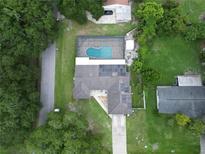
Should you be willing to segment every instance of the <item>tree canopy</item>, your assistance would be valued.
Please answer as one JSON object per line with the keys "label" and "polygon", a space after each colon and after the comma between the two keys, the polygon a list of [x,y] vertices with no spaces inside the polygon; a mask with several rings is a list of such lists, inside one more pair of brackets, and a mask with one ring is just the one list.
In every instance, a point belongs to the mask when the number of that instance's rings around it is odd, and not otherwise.
{"label": "tree canopy", "polygon": [[135,8],[135,16],[139,19],[140,25],[138,29],[138,30],[142,31],[141,38],[142,36],[143,40],[146,38],[151,38],[156,35],[156,29],[157,25],[156,23],[163,17],[164,11],[164,10],[161,4],[156,3],[158,2],[150,1],[146,1],[148,2],[140,3],[138,7]]}
{"label": "tree canopy", "polygon": [[104,14],[104,10],[102,6],[103,3],[102,0],[67,0],[60,0],[58,5],[61,13],[67,17],[68,18],[74,20],[79,23],[82,24],[86,23],[87,21],[86,11],[88,11],[92,14],[93,18],[95,18],[97,20]]}
{"label": "tree canopy", "polygon": [[51,42],[54,36],[54,31],[56,27],[56,22],[53,15],[51,2],[47,1],[31,0],[33,1],[21,0],[23,1],[15,0],[1,0],[0,3],[0,64],[0,128],[0,146],[8,146],[15,143],[20,143],[30,131],[37,117],[37,112],[39,107],[38,81],[39,77],[38,58],[39,53],[45,49],[50,41]]}
{"label": "tree canopy", "polygon": [[57,113],[53,112],[49,113],[48,121],[46,125],[34,131],[26,142],[27,151],[29,152],[30,151],[38,153],[60,153],[71,154],[75,153],[94,154],[99,153],[97,154],[106,153],[107,151],[101,144],[101,135],[99,134],[94,134],[91,129],[90,131],[88,128],[88,121],[84,118],[86,117],[74,112],[69,111],[63,112],[62,111]]}

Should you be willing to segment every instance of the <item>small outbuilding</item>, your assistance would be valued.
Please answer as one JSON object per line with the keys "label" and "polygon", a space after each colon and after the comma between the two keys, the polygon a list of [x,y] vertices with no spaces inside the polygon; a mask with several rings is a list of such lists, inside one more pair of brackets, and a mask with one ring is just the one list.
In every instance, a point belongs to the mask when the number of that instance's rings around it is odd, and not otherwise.
{"label": "small outbuilding", "polygon": [[178,86],[202,86],[202,80],[200,75],[179,75],[181,76],[177,76]]}

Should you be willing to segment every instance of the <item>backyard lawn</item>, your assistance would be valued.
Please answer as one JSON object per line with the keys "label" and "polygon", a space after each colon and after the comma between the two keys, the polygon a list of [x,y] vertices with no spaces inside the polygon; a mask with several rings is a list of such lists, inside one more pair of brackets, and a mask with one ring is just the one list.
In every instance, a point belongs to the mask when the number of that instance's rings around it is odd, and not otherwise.
{"label": "backyard lawn", "polygon": [[188,42],[184,40],[180,36],[170,37],[172,36],[166,37],[167,36],[164,37],[156,38],[152,46],[151,50],[145,58],[145,65],[153,68],[160,72],[160,80],[159,85],[170,85],[174,84],[175,80],[175,76],[179,75],[183,75],[185,72],[189,72],[200,73],[199,51],[199,49],[196,43],[192,42]]}
{"label": "backyard lawn", "polygon": [[205,15],[205,7],[204,3],[205,4],[204,0],[179,0],[181,3],[180,8],[182,12],[184,15],[188,15],[188,17],[190,20],[190,21],[194,22],[198,22],[200,21],[202,16]]}

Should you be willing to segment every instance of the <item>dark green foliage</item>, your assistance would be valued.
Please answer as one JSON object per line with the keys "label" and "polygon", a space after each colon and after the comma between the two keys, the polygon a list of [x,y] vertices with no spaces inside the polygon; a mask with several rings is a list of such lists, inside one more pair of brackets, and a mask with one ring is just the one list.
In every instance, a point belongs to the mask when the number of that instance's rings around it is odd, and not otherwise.
{"label": "dark green foliage", "polygon": [[104,10],[102,6],[102,0],[97,0],[99,1],[93,0],[60,0],[59,5],[58,5],[61,12],[63,14],[68,18],[76,21],[81,24],[83,24],[87,22],[86,11],[92,12],[91,13],[96,20],[100,18],[103,15],[104,11]]}
{"label": "dark green foliage", "polygon": [[184,33],[184,36],[186,40],[190,40],[193,41],[197,39],[204,39],[205,37],[205,23],[194,23],[188,26],[187,27]]}
{"label": "dark green foliage", "polygon": [[143,63],[138,59],[139,60],[135,60],[132,65],[131,67],[132,71],[134,71],[136,73],[140,73],[143,65]]}
{"label": "dark green foliage", "polygon": [[92,14],[93,18],[95,18],[97,20],[104,14],[104,10],[102,6],[103,4],[102,0],[87,0],[88,8],[84,8],[86,9]]}
{"label": "dark green foliage", "polygon": [[52,6],[51,2],[34,0],[30,1],[24,0],[21,1],[17,0],[1,0],[0,3],[0,70],[0,132],[0,146],[7,146],[21,142],[31,130],[37,117],[37,113],[39,106],[39,96],[37,88],[37,80],[39,79],[38,56],[41,51],[45,49],[45,48],[54,36],[55,20],[52,13]]}
{"label": "dark green foliage", "polygon": [[151,68],[143,68],[142,72],[142,76],[143,82],[145,85],[154,85],[159,81],[160,77],[160,73],[157,71]]}
{"label": "dark green foliage", "polygon": [[156,26],[157,21],[158,21],[163,17],[164,11],[161,5],[153,1],[149,1],[147,2],[138,4],[140,5],[135,8],[135,16],[139,19],[140,25],[138,29],[138,31],[142,31],[142,35],[147,38],[150,39],[154,36],[156,35]]}
{"label": "dark green foliage", "polygon": [[179,3],[174,0],[168,0],[163,4],[164,12],[163,18],[161,18],[157,24],[158,25],[157,28],[158,33],[162,34],[166,34],[169,35],[183,32],[186,27],[186,24],[187,22],[185,17],[181,15],[181,13],[179,7]]}
{"label": "dark green foliage", "polygon": [[31,152],[39,153],[37,152],[46,153],[68,153],[72,154],[74,153],[78,154],[82,153],[87,154],[96,154],[96,153],[100,154],[107,151],[105,150],[101,144],[100,140],[101,138],[99,134],[93,134],[91,130],[88,129],[88,123],[85,118],[85,117],[75,112],[62,112],[62,111],[58,113],[51,112],[49,115],[48,121],[46,125],[38,129],[32,133],[30,137],[26,142],[26,147],[28,152],[33,151]]}
{"label": "dark green foliage", "polygon": [[202,120],[196,119],[198,120],[194,120],[190,126],[191,127],[189,127],[192,132],[197,135],[200,135],[205,133],[205,124]]}

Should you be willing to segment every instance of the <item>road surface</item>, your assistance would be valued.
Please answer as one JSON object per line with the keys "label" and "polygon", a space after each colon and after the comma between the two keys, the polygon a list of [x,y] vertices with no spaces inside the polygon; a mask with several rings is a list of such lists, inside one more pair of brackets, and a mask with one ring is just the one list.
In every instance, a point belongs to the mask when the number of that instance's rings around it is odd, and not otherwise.
{"label": "road surface", "polygon": [[55,79],[55,61],[56,49],[55,44],[51,44],[42,54],[42,58],[41,71],[41,86],[40,95],[40,99],[42,106],[42,107],[39,114],[39,119],[38,124],[39,126],[44,124],[46,121],[48,112],[52,111],[54,107],[54,97]]}

